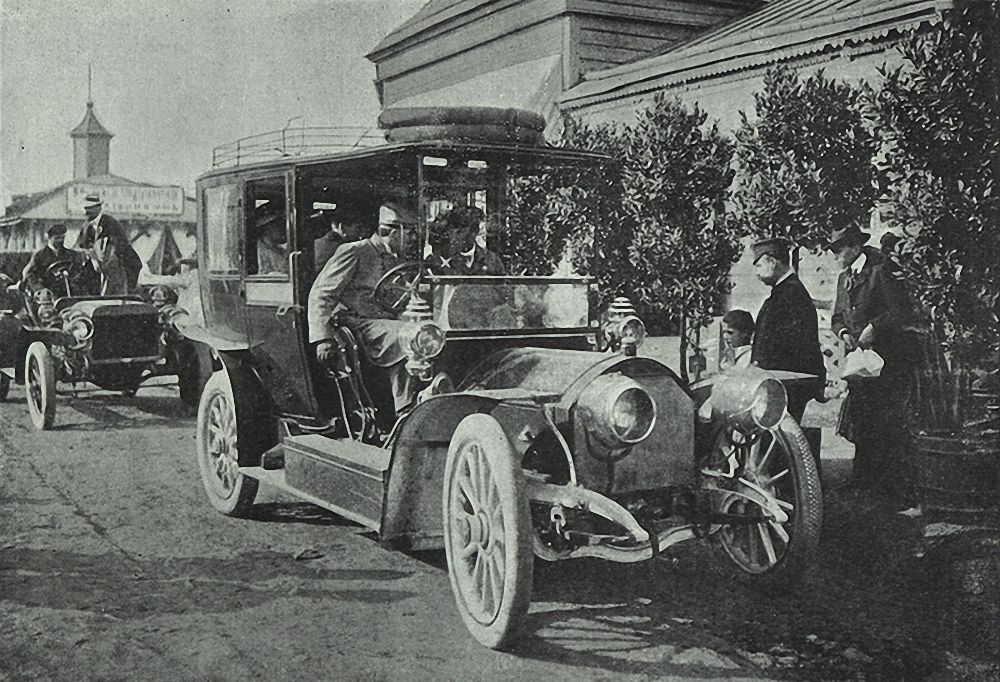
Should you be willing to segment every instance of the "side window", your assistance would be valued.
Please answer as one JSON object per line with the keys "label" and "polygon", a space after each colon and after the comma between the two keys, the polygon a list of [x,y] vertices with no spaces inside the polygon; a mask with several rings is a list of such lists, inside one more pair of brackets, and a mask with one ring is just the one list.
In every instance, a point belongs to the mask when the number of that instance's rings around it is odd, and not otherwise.
{"label": "side window", "polygon": [[203,193],[205,240],[207,251],[207,263],[209,272],[239,272],[238,234],[239,225],[238,220],[239,191],[237,185],[223,185],[205,189]]}
{"label": "side window", "polygon": [[247,275],[288,278],[289,268],[289,245],[287,225],[287,203],[285,179],[283,176],[246,181],[245,214],[245,259]]}

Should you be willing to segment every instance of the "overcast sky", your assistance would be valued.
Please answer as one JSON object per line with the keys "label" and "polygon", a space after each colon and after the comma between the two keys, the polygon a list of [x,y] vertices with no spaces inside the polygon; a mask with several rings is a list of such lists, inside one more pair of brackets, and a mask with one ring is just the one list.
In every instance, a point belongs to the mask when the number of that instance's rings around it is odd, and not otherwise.
{"label": "overcast sky", "polygon": [[93,98],[98,119],[115,135],[111,143],[111,172],[134,180],[193,188],[195,178],[210,167],[212,147],[255,133],[283,128],[291,117],[303,116],[306,125],[373,124],[379,107],[373,85],[374,65],[363,57],[390,31],[418,11],[426,0],[0,0],[2,63],[0,67],[0,125],[2,129],[2,179],[4,196],[54,187],[72,178],[72,146],[69,133],[85,115],[88,63],[93,65]]}

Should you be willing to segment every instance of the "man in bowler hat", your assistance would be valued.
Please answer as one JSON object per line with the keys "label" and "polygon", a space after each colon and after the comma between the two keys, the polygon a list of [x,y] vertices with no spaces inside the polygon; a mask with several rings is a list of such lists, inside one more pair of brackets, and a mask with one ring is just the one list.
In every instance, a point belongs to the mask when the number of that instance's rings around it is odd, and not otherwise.
{"label": "man in bowler hat", "polygon": [[[94,268],[100,272],[102,279],[102,293],[114,295],[127,293],[135,289],[142,263],[127,237],[125,231],[117,220],[103,211],[103,203],[99,194],[90,194],[85,197],[84,210],[87,219],[78,236],[76,248],[90,251],[93,256]],[[124,280],[114,274],[120,269],[124,271]]]}
{"label": "man in bowler hat", "polygon": [[884,361],[879,377],[849,380],[849,395],[844,407],[842,425],[854,440],[855,454],[851,486],[899,494],[907,494],[906,486],[910,485],[909,464],[905,457],[908,440],[906,425],[906,408],[912,375],[919,352],[919,339],[910,333],[914,320],[914,308],[899,282],[890,275],[889,264],[878,249],[865,245],[871,235],[855,225],[833,231],[826,248],[833,253],[840,268],[831,330],[842,340],[847,353],[862,349],[873,349]]}
{"label": "man in bowler hat", "polygon": [[822,395],[826,372],[819,342],[817,313],[811,297],[791,266],[789,257],[794,244],[785,238],[768,238],[755,243],[751,246],[756,276],[765,284],[771,287],[771,292],[758,313],[751,354],[751,362],[764,369],[789,371],[816,375],[816,380],[800,380],[786,385],[788,396],[788,412],[797,422],[801,422],[807,404],[811,399]]}

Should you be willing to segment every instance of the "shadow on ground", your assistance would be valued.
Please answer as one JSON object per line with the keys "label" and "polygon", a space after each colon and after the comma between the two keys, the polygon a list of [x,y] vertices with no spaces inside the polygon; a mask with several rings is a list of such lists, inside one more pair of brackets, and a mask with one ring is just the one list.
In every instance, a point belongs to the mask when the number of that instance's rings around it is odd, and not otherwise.
{"label": "shadow on ground", "polygon": [[[5,601],[31,607],[77,610],[111,615],[120,619],[144,618],[154,613],[219,613],[255,606],[288,596],[321,598],[325,600],[387,604],[410,598],[413,592],[393,588],[390,583],[410,576],[408,572],[381,569],[359,570],[332,569],[295,559],[289,555],[265,552],[247,553],[227,559],[134,560],[118,553],[87,555],[55,550],[9,548],[0,553],[0,581]],[[344,586],[330,587],[330,581],[348,583]],[[381,583],[387,587],[373,587],[371,583]]]}

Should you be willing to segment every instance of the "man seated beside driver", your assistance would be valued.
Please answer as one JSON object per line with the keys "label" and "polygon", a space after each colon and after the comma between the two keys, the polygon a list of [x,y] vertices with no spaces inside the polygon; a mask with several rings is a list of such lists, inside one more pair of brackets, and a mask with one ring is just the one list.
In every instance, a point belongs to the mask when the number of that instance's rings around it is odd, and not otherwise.
{"label": "man seated beside driver", "polygon": [[505,275],[504,267],[499,256],[480,243],[480,236],[485,220],[484,212],[475,206],[457,205],[438,216],[431,228],[433,252],[429,264],[434,271],[446,275]]}
{"label": "man seated beside driver", "polygon": [[326,263],[315,280],[309,293],[307,310],[310,344],[314,345],[317,359],[321,367],[330,368],[336,360],[336,321],[344,324],[354,332],[363,351],[374,365],[387,368],[397,414],[411,404],[415,397],[415,385],[405,368],[406,355],[398,340],[398,332],[402,323],[392,314],[379,306],[374,297],[376,286],[386,272],[402,262],[403,257],[411,254],[418,238],[418,225],[415,212],[400,204],[386,203],[379,208],[379,225],[375,233],[366,239],[343,244]]}
{"label": "man seated beside driver", "polygon": [[47,241],[46,245],[34,253],[22,273],[22,278],[33,292],[37,292],[43,289],[51,289],[56,296],[67,295],[65,279],[53,273],[49,272],[49,268],[55,263],[62,261],[81,264],[85,262],[84,253],[65,247],[66,227],[61,224],[53,224],[47,231]]}

